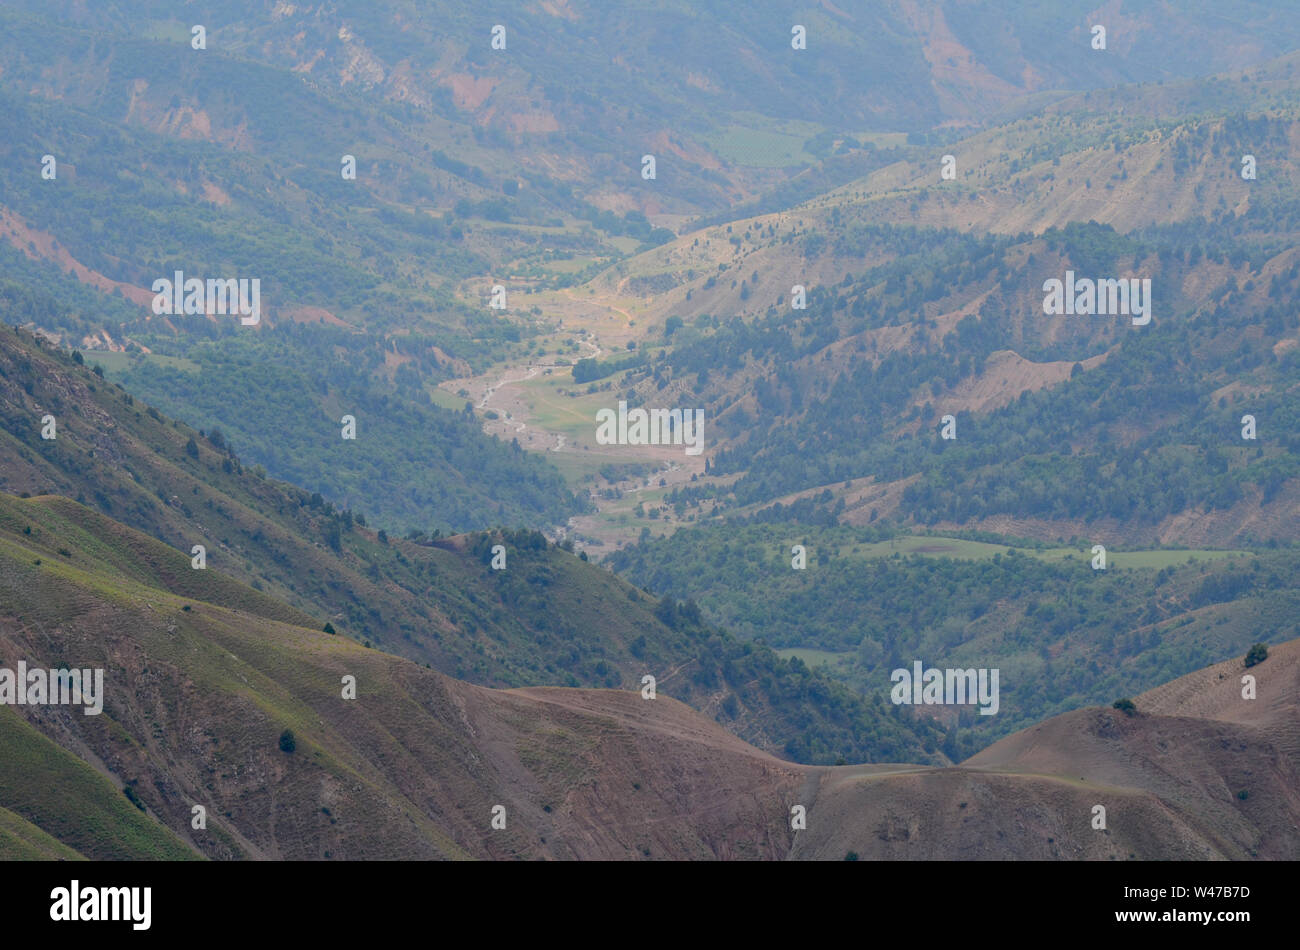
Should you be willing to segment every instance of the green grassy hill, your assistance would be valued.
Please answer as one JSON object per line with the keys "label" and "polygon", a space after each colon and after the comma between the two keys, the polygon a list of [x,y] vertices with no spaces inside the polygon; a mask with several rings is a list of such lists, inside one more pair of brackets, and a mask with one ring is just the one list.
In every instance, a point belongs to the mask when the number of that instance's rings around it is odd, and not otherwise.
{"label": "green grassy hill", "polygon": [[[0,750],[4,764],[0,772],[0,857],[7,859],[45,860],[91,859],[96,860],[186,860],[197,856],[180,834],[159,825],[135,807],[112,780],[27,723],[12,707],[0,707]],[[12,641],[6,643],[6,662],[14,649]]]}

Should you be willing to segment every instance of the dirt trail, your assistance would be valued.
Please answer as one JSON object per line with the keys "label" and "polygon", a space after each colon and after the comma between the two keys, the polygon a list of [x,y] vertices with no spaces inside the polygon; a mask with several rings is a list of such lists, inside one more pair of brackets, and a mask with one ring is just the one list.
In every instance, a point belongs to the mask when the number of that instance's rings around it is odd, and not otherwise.
{"label": "dirt trail", "polygon": [[516,382],[523,382],[536,376],[545,366],[535,364],[529,366],[524,376],[511,378],[507,375],[501,377],[496,383],[489,386],[476,408],[486,408],[488,402],[501,386]]}

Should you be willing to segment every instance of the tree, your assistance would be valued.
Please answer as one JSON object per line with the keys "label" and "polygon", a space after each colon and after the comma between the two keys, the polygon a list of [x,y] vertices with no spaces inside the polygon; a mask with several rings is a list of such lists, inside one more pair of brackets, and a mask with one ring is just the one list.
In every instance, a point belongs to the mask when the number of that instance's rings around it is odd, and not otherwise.
{"label": "tree", "polygon": [[1267,645],[1263,643],[1256,643],[1249,650],[1245,658],[1245,667],[1251,667],[1267,659],[1268,653]]}
{"label": "tree", "polygon": [[662,623],[670,628],[675,629],[678,622],[678,613],[676,599],[670,596],[664,596],[654,609],[654,615]]}
{"label": "tree", "polygon": [[1113,708],[1123,712],[1128,716],[1132,716],[1136,714],[1136,707],[1132,700],[1128,698],[1122,698],[1114,701]]}
{"label": "tree", "polygon": [[296,739],[292,730],[286,728],[282,733],[279,739],[279,746],[282,751],[286,753],[293,753],[296,748]]}
{"label": "tree", "polygon": [[336,632],[331,623],[327,621],[322,631],[333,636]]}
{"label": "tree", "polygon": [[197,459],[199,456],[199,452],[197,444],[192,436],[188,441],[185,448],[186,453],[192,457]]}

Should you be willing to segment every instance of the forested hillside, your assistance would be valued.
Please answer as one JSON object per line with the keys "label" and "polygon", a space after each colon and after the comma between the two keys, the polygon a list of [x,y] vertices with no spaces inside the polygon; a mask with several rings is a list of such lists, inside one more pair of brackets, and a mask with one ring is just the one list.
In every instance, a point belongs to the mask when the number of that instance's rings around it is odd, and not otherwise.
{"label": "forested hillside", "polygon": [[[1004,734],[1081,705],[1107,703],[1245,651],[1255,642],[1275,643],[1300,636],[1300,599],[1294,584],[1300,561],[1289,547],[1252,554],[1244,551],[1108,550],[1105,570],[1094,569],[1092,543],[1065,548],[900,534],[897,530],[731,523],[689,529],[621,550],[610,557],[609,566],[651,591],[695,599],[705,617],[737,633],[817,664],[864,695],[887,695],[892,671],[920,659],[945,667],[991,666],[1001,669],[1002,704],[996,717],[970,714],[950,718],[944,751],[956,761]],[[790,549],[798,543],[806,551],[807,567],[793,569]]]}

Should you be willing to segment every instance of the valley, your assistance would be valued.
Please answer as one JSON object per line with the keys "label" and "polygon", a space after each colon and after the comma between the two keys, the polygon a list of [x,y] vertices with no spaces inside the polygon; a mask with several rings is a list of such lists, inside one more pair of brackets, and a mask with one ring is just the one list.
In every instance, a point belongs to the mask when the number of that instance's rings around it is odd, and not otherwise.
{"label": "valley", "polygon": [[[11,0],[0,7],[0,745],[0,858],[35,860],[1288,860],[1300,853],[1300,315],[1300,23],[1284,0],[1166,5],[1124,0],[1084,13],[1059,0],[863,5],[555,0],[509,3],[489,16],[457,4],[220,2],[199,13],[145,0],[127,10],[66,0]],[[102,708],[9,701],[7,670],[103,673]]]}

